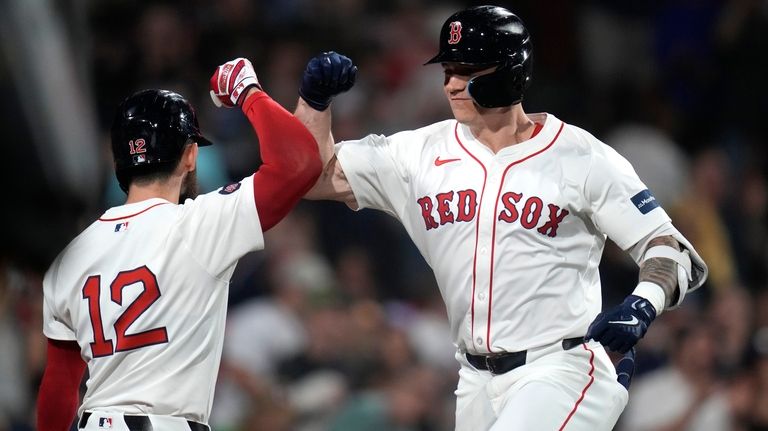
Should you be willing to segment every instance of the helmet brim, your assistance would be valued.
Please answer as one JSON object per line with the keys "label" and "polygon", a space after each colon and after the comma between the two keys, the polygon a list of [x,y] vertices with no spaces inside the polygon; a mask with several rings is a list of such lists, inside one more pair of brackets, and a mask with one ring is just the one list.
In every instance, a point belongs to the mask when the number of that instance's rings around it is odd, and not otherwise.
{"label": "helmet brim", "polygon": [[467,59],[465,55],[457,51],[449,51],[445,52],[440,52],[422,65],[426,65],[440,63],[454,63],[471,66],[484,67],[488,67],[500,64],[502,61],[487,61],[480,59]]}
{"label": "helmet brim", "polygon": [[199,146],[208,146],[213,145],[213,142],[201,135],[199,135],[192,137],[191,140],[195,141],[198,145]]}
{"label": "helmet brim", "polygon": [[440,52],[442,53],[439,53],[423,64],[423,65],[427,65],[432,64],[439,63],[443,62],[442,58],[444,57],[444,53]]}

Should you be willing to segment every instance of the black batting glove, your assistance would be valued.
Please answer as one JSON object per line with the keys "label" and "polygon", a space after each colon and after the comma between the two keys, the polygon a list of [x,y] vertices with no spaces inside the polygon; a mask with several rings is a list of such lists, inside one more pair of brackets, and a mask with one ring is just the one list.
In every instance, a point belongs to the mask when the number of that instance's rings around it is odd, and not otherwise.
{"label": "black batting glove", "polygon": [[656,312],[653,306],[647,299],[634,295],[629,295],[621,304],[599,314],[589,327],[585,339],[594,339],[614,352],[627,353],[645,334],[649,326],[656,316]]}
{"label": "black batting glove", "polygon": [[299,92],[300,97],[315,110],[324,111],[330,104],[333,97],[352,88],[356,79],[357,68],[350,58],[332,51],[315,56],[309,61],[304,72]]}

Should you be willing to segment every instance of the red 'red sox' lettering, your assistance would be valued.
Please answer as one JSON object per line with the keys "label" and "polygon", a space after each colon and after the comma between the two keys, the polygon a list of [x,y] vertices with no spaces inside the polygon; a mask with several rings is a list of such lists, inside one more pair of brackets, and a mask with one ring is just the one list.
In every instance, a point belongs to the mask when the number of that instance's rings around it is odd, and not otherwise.
{"label": "red 'red sox' lettering", "polygon": [[449,204],[453,200],[454,192],[450,191],[451,192],[437,194],[436,198],[437,202],[437,208],[440,219],[440,224],[443,225],[449,223],[454,223],[455,216],[450,210]]}
{"label": "red 'red sox' lettering", "polygon": [[458,207],[457,222],[467,222],[473,220],[475,216],[477,207],[477,195],[474,190],[468,189],[470,190],[463,190],[458,192]]}
{"label": "red 'red sox' lettering", "polygon": [[422,213],[426,226],[427,230],[433,229],[439,227],[439,225],[431,215],[433,204],[431,197],[425,196],[425,197],[418,199],[417,203],[421,206]]}
{"label": "red 'red sox' lettering", "polygon": [[[539,196],[531,196],[524,200],[524,194],[515,192],[506,192],[499,198],[502,208],[498,214],[497,220],[508,223],[519,222],[522,227],[529,230],[535,230],[541,234],[551,237],[556,237],[558,228],[570,211],[551,203],[546,204]],[[421,208],[421,213],[427,230],[435,229],[446,224],[474,221],[477,211],[477,193],[473,190],[462,190],[457,192],[452,191],[435,194],[435,197],[425,196],[417,200]],[[456,202],[456,211],[455,215],[450,205]],[[545,205],[547,209],[546,218],[542,217]],[[546,220],[543,224],[539,223],[544,219]]]}

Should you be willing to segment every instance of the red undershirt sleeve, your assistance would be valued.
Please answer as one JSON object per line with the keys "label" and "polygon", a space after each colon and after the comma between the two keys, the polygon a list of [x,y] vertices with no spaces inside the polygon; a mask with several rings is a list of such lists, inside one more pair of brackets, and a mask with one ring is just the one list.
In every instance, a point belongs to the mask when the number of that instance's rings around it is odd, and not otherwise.
{"label": "red undershirt sleeve", "polygon": [[290,113],[263,92],[257,92],[249,97],[243,104],[243,110],[259,138],[260,152],[263,163],[254,175],[254,198],[264,233],[285,217],[307,191],[315,184],[322,170],[322,166],[316,141],[304,125]]}
{"label": "red undershirt sleeve", "polygon": [[80,349],[77,343],[72,341],[63,341],[48,339],[47,361],[37,400],[37,429],[41,431],[68,431],[75,417],[79,401],[79,387],[87,365],[80,355]]}

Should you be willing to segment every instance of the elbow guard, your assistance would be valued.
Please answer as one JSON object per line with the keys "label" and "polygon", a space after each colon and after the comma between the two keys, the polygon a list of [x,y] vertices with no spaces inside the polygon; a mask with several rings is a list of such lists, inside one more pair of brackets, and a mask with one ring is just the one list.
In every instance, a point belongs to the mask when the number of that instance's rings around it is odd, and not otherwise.
{"label": "elbow guard", "polygon": [[643,257],[643,261],[653,258],[663,258],[670,259],[677,263],[677,273],[678,287],[669,300],[669,305],[666,309],[673,309],[679,307],[692,284],[693,278],[692,262],[689,251],[686,248],[681,251],[677,250],[673,247],[662,245],[657,245],[648,249]]}

